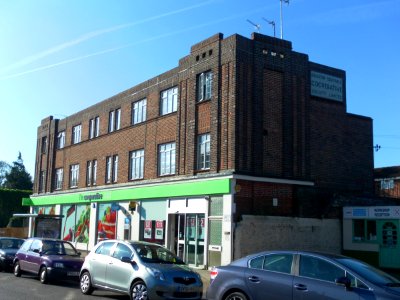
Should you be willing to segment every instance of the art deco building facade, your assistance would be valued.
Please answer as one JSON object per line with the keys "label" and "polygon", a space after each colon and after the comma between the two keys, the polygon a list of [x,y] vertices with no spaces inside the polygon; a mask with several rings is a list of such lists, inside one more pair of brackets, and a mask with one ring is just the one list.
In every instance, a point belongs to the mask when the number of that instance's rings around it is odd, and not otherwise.
{"label": "art deco building facade", "polygon": [[177,67],[59,121],[51,116],[41,121],[38,132],[34,195],[24,203],[32,207],[32,212],[63,214],[61,229],[56,232],[62,238],[75,241],[80,249],[90,249],[97,240],[104,238],[139,239],[161,243],[179,254],[192,266],[203,267],[230,262],[234,256],[235,229],[245,215],[259,215],[309,217],[320,217],[329,205],[329,195],[335,192],[373,192],[372,122],[370,118],[347,113],[346,80],[345,71],[311,62],[307,55],[293,51],[291,42],[254,33],[250,39],[235,34],[224,39],[222,34],[217,34],[191,47],[190,54],[180,60]]}

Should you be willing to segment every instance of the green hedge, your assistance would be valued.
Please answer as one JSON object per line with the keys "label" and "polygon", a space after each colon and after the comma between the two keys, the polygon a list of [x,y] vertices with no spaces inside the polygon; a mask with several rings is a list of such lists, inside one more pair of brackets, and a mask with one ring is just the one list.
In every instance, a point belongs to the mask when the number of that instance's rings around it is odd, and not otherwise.
{"label": "green hedge", "polygon": [[6,227],[10,219],[14,213],[29,213],[29,207],[22,206],[22,198],[28,198],[32,193],[32,191],[19,190],[5,189],[0,189],[0,228]]}

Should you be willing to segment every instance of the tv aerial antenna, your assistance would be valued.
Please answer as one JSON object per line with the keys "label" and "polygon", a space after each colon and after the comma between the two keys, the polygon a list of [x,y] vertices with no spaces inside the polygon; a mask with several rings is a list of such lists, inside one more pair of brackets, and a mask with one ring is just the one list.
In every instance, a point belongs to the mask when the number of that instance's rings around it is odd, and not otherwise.
{"label": "tv aerial antenna", "polygon": [[283,3],[287,3],[285,4],[289,5],[289,0],[280,0],[280,25],[281,35],[281,39],[283,39],[283,16],[282,9],[283,11],[282,7]]}
{"label": "tv aerial antenna", "polygon": [[261,25],[260,24],[256,24],[250,20],[248,18],[247,21],[248,22],[252,25],[253,25],[259,34],[261,27]]}
{"label": "tv aerial antenna", "polygon": [[276,32],[275,28],[276,26],[275,21],[272,20],[272,21],[265,19],[267,18],[262,17],[263,21],[264,20],[271,25],[272,25],[274,34],[274,37],[276,37]]}

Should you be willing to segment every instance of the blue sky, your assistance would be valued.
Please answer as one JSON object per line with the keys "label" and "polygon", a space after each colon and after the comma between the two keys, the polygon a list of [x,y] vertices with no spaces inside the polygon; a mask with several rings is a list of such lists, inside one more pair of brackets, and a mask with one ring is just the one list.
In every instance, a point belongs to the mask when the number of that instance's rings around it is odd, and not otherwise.
{"label": "blue sky", "polygon": [[[220,31],[226,37],[236,33],[248,37],[256,30],[247,20],[260,25],[260,33],[273,35],[273,27],[263,19],[276,21],[276,36],[280,36],[280,0],[211,0],[207,1],[195,0],[178,1],[134,0],[0,0],[0,104],[1,109],[0,126],[0,159],[11,164],[21,151],[27,171],[33,176],[34,172],[37,130],[42,119],[50,115],[61,119],[147,80],[178,65],[178,60],[189,53],[190,46]],[[380,145],[381,149],[375,153],[375,167],[400,165],[400,90],[400,58],[400,0],[290,0],[290,4],[283,4],[284,39],[291,41],[295,51],[308,54],[311,61],[345,70],[347,78],[347,94],[348,112],[371,117],[374,123],[374,144]]]}

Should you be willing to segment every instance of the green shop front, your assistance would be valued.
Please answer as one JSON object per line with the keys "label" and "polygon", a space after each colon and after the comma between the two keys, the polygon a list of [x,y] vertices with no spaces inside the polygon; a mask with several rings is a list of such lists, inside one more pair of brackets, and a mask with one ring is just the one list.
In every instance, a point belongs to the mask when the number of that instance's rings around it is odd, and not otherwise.
{"label": "green shop front", "polygon": [[343,207],[343,250],[344,254],[361,259],[381,268],[400,268],[400,251],[399,236],[400,214],[400,206],[370,206],[366,207]]}
{"label": "green shop front", "polygon": [[[31,206],[31,214],[51,216],[61,216],[61,226],[49,228],[40,231],[41,235],[71,241],[81,251],[89,251],[99,240],[108,239],[139,240],[157,243],[165,246],[174,252],[192,267],[201,268],[230,262],[232,258],[232,228],[231,217],[234,210],[232,188],[235,179],[229,178],[198,180],[105,189],[105,188],[95,190],[41,195],[36,195],[23,199],[23,205]],[[33,217],[30,223],[30,235],[34,236],[35,220]]]}

